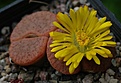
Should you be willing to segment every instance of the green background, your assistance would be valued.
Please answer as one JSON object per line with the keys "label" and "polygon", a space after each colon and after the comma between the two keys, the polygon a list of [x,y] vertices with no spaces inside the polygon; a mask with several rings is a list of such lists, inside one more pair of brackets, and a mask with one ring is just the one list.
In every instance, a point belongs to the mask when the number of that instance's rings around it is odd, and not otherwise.
{"label": "green background", "polygon": [[112,12],[113,12],[117,19],[121,22],[121,0],[101,0],[106,7]]}
{"label": "green background", "polygon": [[14,1],[16,0],[0,0],[0,8],[4,7],[5,5],[9,4]]}
{"label": "green background", "polygon": [[[121,12],[121,2],[120,4],[121,0],[101,0],[106,7],[112,12],[114,13],[117,19],[121,22],[121,14],[120,16]],[[14,0],[0,0],[0,8],[4,7],[5,5],[9,4],[13,1],[16,1]]]}

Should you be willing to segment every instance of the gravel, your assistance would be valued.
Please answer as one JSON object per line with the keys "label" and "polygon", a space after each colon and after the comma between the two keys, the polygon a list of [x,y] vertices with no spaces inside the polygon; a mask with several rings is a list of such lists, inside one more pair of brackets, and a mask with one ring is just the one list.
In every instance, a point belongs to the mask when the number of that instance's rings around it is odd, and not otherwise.
{"label": "gravel", "polygon": [[[32,66],[24,67],[17,65],[13,63],[8,55],[9,55],[8,52],[9,44],[10,46],[9,37],[11,32],[10,31],[10,26],[4,26],[1,31],[2,36],[0,36],[0,73],[0,83],[121,83],[121,44],[118,40],[117,43],[116,50],[117,54],[115,58],[113,59],[112,60],[112,64],[110,68],[105,72],[101,73],[102,72],[95,73],[79,72],[78,74],[72,75],[64,75],[57,71],[51,67],[48,61],[46,61],[43,67]],[[43,6],[41,6],[35,11],[40,10],[48,10],[54,13],[56,13],[59,11],[63,12],[64,13],[68,13],[68,9],[72,7],[75,11],[76,10],[79,8],[79,5],[83,5],[85,4],[89,6],[90,6],[90,3],[85,0],[73,0],[72,3],[70,1],[72,0],[54,0],[51,4]],[[17,22],[14,22],[11,25],[13,29],[16,26]],[[33,12],[35,12],[34,10]]]}

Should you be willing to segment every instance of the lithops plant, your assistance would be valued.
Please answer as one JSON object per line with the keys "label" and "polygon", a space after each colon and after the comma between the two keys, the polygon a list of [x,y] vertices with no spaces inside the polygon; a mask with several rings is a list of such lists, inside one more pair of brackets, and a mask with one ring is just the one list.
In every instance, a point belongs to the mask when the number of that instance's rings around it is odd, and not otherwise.
{"label": "lithops plant", "polygon": [[20,65],[25,66],[27,66],[35,63],[40,60],[40,59],[44,57],[46,49],[46,45],[49,37],[49,32],[54,30],[57,28],[53,26],[52,22],[55,21],[56,21],[56,15],[53,13],[46,11],[40,11],[42,12],[37,12],[26,16],[20,21],[14,29],[10,37],[11,44],[9,48],[9,54],[12,59],[13,62]]}
{"label": "lithops plant", "polygon": [[[112,50],[110,49],[116,45],[116,42],[112,41],[112,37],[113,36],[109,35],[110,31],[110,26],[113,24],[109,21],[106,21],[106,17],[100,18],[100,19],[95,15],[97,15],[97,11],[93,9],[89,10],[88,6],[82,6],[84,7],[80,7],[77,11],[75,11],[72,9],[70,9],[69,14],[70,15],[64,14],[60,12],[57,14],[57,18],[58,22],[53,22],[54,25],[58,28],[62,30],[64,32],[60,32],[54,31],[50,32],[50,37],[52,38],[52,42],[48,48],[50,47],[51,48],[51,52],[54,53],[55,58],[64,62],[67,67],[68,65],[69,70],[68,70],[70,74],[74,74],[72,73],[79,67],[77,66],[81,66],[82,70],[90,72],[94,72],[103,71],[107,69],[110,65],[111,63],[111,59],[115,54],[115,49]],[[58,62],[58,65],[56,66],[61,66]],[[47,56],[51,56],[51,53],[50,55]],[[51,64],[54,65],[55,63]],[[63,67],[59,67],[61,68]],[[62,69],[58,69],[60,70]]]}

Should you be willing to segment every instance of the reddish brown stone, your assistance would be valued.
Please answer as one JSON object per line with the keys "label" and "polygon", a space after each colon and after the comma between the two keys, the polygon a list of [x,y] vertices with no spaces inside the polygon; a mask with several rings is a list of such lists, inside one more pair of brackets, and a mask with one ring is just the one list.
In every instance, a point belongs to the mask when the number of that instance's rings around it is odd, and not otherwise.
{"label": "reddish brown stone", "polygon": [[[96,64],[93,59],[89,61],[90,60],[88,60],[84,57],[81,62],[81,67],[82,69],[81,70],[83,71],[96,73],[94,72],[103,72],[107,70],[111,65],[111,61],[113,57],[111,58],[104,58],[99,55],[97,55],[100,60],[101,64],[99,65]],[[107,49],[110,49],[114,57],[116,53],[116,52],[114,47],[111,47]]]}
{"label": "reddish brown stone", "polygon": [[56,21],[56,15],[50,12],[46,11],[39,11],[41,12],[37,12],[30,15],[25,16],[17,25],[14,29],[12,33],[10,38],[11,44],[9,48],[9,54],[12,59],[13,62],[20,65],[24,66],[31,65],[39,61],[45,54],[46,47],[49,36],[49,32],[54,30],[56,29],[52,24],[53,21]]}
{"label": "reddish brown stone", "polygon": [[[50,45],[52,41],[52,38],[49,38],[47,46],[47,57],[52,67],[58,71],[64,74],[71,74],[69,72],[69,68],[70,67],[66,66],[65,62],[62,61],[57,59],[56,57],[55,59],[54,53],[51,52],[50,49],[51,51]],[[73,73],[74,74],[78,73],[80,70],[80,66],[78,66]]]}

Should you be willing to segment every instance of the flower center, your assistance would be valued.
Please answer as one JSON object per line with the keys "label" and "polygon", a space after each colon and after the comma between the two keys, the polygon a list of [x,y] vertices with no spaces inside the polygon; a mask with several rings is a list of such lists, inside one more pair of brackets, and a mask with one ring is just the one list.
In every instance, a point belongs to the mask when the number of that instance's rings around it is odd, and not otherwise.
{"label": "flower center", "polygon": [[76,33],[76,38],[80,46],[84,46],[88,45],[90,39],[86,34],[86,33],[82,31],[83,32],[79,31],[77,32]]}

